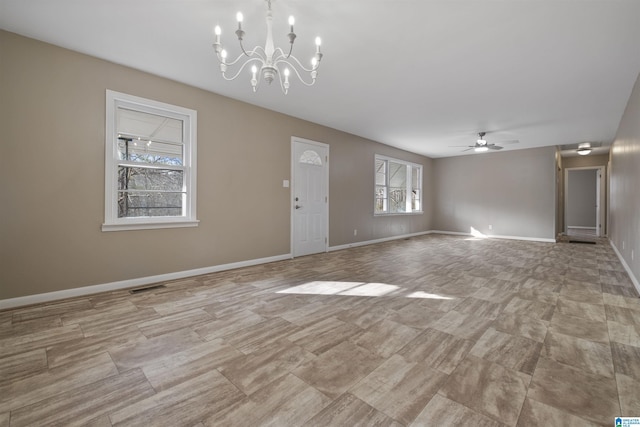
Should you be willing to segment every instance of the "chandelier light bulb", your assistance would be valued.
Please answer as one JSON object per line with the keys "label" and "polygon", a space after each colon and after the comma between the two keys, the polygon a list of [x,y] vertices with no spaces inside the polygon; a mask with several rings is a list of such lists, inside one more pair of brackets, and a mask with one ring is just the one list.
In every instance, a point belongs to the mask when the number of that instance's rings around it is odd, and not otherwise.
{"label": "chandelier light bulb", "polygon": [[221,34],[221,29],[219,25],[216,25],[214,31],[214,32],[216,36],[220,36]]}
{"label": "chandelier light bulb", "polygon": [[220,54],[223,64],[226,60],[227,56],[227,51],[224,49],[223,49]]}
{"label": "chandelier light bulb", "polygon": [[238,23],[242,23],[243,21],[243,16],[242,12],[237,12],[236,17]]}
{"label": "chandelier light bulb", "polygon": [[294,16],[289,16],[288,21],[289,25],[292,26],[295,24],[295,20]]}
{"label": "chandelier light bulb", "polygon": [[252,73],[255,75],[257,72],[257,68],[254,64],[251,69]]}

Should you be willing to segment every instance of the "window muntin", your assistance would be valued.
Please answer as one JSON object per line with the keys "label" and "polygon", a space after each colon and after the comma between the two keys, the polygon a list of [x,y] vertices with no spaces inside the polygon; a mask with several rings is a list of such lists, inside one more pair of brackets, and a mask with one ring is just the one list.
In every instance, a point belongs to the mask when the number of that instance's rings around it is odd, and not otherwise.
{"label": "window muntin", "polygon": [[382,156],[375,156],[375,191],[374,214],[396,214],[422,212],[421,198],[422,166],[404,161]]}
{"label": "window muntin", "polygon": [[107,132],[105,154],[105,216],[104,231],[143,228],[158,228],[192,226],[197,225],[195,210],[195,195],[196,111],[107,90]]}

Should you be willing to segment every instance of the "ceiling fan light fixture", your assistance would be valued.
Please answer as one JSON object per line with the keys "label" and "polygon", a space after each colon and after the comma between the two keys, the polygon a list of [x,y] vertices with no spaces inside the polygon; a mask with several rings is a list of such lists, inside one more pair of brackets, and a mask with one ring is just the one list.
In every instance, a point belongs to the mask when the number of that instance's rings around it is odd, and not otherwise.
{"label": "ceiling fan light fixture", "polygon": [[[474,149],[475,152],[483,152],[488,151],[489,148],[485,145],[480,146],[476,147]],[[484,141],[485,143],[487,142],[485,141]]]}

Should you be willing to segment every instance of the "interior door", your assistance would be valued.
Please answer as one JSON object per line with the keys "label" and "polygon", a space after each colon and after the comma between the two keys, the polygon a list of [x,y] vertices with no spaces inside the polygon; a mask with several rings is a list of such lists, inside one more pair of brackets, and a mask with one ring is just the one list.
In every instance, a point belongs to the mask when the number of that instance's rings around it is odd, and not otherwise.
{"label": "interior door", "polygon": [[292,253],[294,257],[327,251],[328,241],[328,163],[329,145],[292,137]]}

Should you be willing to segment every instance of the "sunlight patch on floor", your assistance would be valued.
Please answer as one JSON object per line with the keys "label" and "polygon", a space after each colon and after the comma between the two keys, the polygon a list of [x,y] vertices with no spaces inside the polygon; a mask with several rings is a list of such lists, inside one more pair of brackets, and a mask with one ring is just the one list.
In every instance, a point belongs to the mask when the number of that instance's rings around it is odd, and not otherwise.
{"label": "sunlight patch on floor", "polygon": [[407,295],[407,298],[415,298],[428,299],[432,299],[449,300],[454,299],[453,297],[449,297],[436,294],[427,293],[422,291],[417,291]]}
{"label": "sunlight patch on floor", "polygon": [[402,294],[403,289],[399,286],[382,283],[349,282],[331,281],[315,281],[278,291],[277,293],[290,294],[336,295],[349,296],[361,296],[374,297],[387,296],[392,294],[409,298],[449,300],[455,298],[419,291],[406,294]]}
{"label": "sunlight patch on floor", "polygon": [[488,238],[488,236],[482,233],[473,227],[470,227],[470,234],[472,237],[464,240],[475,240],[484,239]]}

